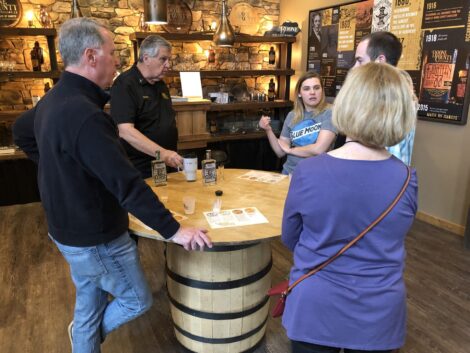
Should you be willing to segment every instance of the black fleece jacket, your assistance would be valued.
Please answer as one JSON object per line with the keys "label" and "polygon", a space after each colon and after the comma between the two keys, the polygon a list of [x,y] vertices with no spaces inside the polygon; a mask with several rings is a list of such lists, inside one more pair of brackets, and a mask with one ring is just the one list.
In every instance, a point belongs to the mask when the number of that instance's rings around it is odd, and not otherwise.
{"label": "black fleece jacket", "polygon": [[91,81],[81,76],[65,71],[57,84],[35,107],[18,118],[13,128],[15,143],[34,161],[38,164],[38,183],[42,202],[47,214],[49,232],[55,240],[65,245],[81,247],[106,243],[122,235],[128,228],[128,211],[167,238],[173,236],[179,228],[179,224],[142,179],[139,172],[133,167],[120,143],[117,128],[111,117],[102,110],[109,97],[104,91]]}

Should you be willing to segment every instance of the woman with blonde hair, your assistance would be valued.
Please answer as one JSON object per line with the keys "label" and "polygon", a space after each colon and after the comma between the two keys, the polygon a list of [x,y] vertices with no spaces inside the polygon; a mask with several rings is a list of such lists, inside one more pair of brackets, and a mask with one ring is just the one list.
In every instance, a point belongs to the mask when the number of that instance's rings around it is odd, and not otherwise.
{"label": "woman with blonde hair", "polygon": [[336,135],[336,130],[332,124],[331,116],[331,107],[326,101],[322,81],[320,75],[315,72],[308,72],[301,76],[295,87],[295,94],[294,109],[287,115],[279,138],[273,133],[270,123],[270,117],[266,116],[262,116],[259,122],[259,126],[265,130],[270,144],[276,155],[281,158],[287,155],[287,159],[283,166],[282,174],[291,174],[299,161],[307,157],[315,156],[328,151],[334,142]]}
{"label": "woman with blonde hair", "polygon": [[291,341],[294,353],[339,353],[343,348],[345,353],[373,352],[389,353],[403,345],[405,340],[406,296],[403,277],[405,253],[404,239],[413,222],[417,207],[417,179],[415,171],[411,170],[408,184],[409,169],[406,165],[387,151],[384,147],[396,144],[414,127],[416,120],[416,107],[412,91],[405,77],[395,68],[387,64],[370,63],[351,70],[336,99],[333,111],[333,124],[347,137],[344,146],[317,157],[301,161],[293,175],[284,210],[282,229],[282,241],[294,254],[294,264],[290,273],[291,284],[317,266],[333,256],[379,217],[395,198],[399,200],[388,214],[358,241],[332,262],[314,275],[303,280],[292,290],[287,298],[283,319],[283,324]]}

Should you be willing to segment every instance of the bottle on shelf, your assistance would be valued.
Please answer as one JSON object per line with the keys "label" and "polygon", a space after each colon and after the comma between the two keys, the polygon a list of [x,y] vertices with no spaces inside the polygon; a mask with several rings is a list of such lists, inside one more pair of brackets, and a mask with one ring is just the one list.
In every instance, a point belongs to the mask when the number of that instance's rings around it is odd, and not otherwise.
{"label": "bottle on shelf", "polygon": [[215,159],[211,159],[211,150],[206,150],[206,157],[205,159],[201,161],[202,177],[204,187],[205,186],[216,185],[217,181],[217,174],[216,163]]}
{"label": "bottle on shelf", "polygon": [[33,71],[41,71],[41,65],[44,64],[43,50],[40,46],[38,41],[36,41],[33,48],[30,53]]}
{"label": "bottle on shelf", "polygon": [[217,128],[217,123],[215,118],[211,118],[213,119],[210,119],[209,126],[209,130],[211,134],[216,134],[218,129]]}
{"label": "bottle on shelf", "polygon": [[45,6],[41,5],[40,7],[39,16],[39,20],[43,28],[52,28],[52,21],[50,16]]}
{"label": "bottle on shelf", "polygon": [[80,9],[78,2],[78,0],[72,0],[72,2],[71,13],[70,18],[74,18],[83,17],[83,16]]}
{"label": "bottle on shelf", "polygon": [[216,57],[214,49],[211,47],[210,46],[208,58],[208,63],[213,64],[215,63],[216,59]]}
{"label": "bottle on shelf", "polygon": [[145,17],[143,11],[140,15],[139,20],[139,29],[142,33],[143,32],[149,31],[149,26],[145,21]]}
{"label": "bottle on shelf", "polygon": [[271,78],[269,83],[268,90],[268,101],[274,101],[276,96],[275,87],[274,79],[272,78]]}
{"label": "bottle on shelf", "polygon": [[271,46],[269,51],[269,55],[268,59],[269,65],[275,65],[276,57],[276,56],[275,52],[274,47]]}
{"label": "bottle on shelf", "polygon": [[155,160],[151,162],[151,166],[152,176],[154,183],[155,186],[163,186],[167,184],[167,172],[165,163],[160,159],[160,150],[155,151],[156,158]]}

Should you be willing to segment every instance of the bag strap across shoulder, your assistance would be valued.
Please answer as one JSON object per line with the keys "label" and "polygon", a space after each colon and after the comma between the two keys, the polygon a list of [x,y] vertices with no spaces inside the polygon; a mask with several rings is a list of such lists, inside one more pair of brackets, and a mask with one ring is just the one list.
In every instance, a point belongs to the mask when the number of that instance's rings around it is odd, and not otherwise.
{"label": "bag strap across shoulder", "polygon": [[298,279],[290,285],[287,289],[282,295],[287,296],[292,289],[305,279],[313,275],[325,267],[336,259],[363,237],[367,233],[374,227],[383,219],[388,215],[398,202],[406,190],[410,181],[411,177],[411,170],[409,166],[406,166],[407,170],[407,177],[399,193],[388,207],[384,210],[382,214],[352,240],[342,248],[334,255],[327,260],[320,264],[314,268],[309,272]]}

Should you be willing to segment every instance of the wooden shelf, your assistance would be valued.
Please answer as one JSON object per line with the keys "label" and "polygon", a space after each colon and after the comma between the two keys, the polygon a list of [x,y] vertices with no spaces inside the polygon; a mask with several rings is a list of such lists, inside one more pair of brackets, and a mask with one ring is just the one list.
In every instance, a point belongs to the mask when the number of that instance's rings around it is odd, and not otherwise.
{"label": "wooden shelf", "polygon": [[[295,70],[291,69],[264,69],[260,70],[201,70],[199,71],[202,78],[213,77],[242,77],[265,76],[280,76],[282,75],[287,76],[291,76],[295,74]],[[178,77],[180,73],[179,71],[168,71],[166,74],[167,77]]]}
{"label": "wooden shelf", "polygon": [[[154,34],[158,35],[168,40],[173,41],[213,41],[213,34],[201,33],[169,33],[147,32],[134,32],[129,35],[130,40],[136,41],[140,41],[144,39],[148,36]],[[296,40],[296,38],[292,36],[286,36],[282,37],[274,36],[258,36],[246,35],[241,34],[235,36],[235,42],[240,43],[294,43]]]}
{"label": "wooden shelf", "polygon": [[0,78],[43,78],[41,79],[48,78],[57,79],[59,78],[61,73],[58,71],[36,72],[38,71],[0,71]]}
{"label": "wooden shelf", "polygon": [[241,132],[233,133],[224,133],[213,135],[211,135],[209,139],[207,141],[208,143],[215,142],[227,141],[242,140],[257,139],[266,138],[266,133],[263,131],[256,132],[254,130],[253,132],[239,133]]}
{"label": "wooden shelf", "polygon": [[1,28],[0,29],[0,35],[9,36],[51,36],[55,37],[57,34],[57,32],[55,28],[17,28],[13,27],[11,28],[7,27],[3,27]]}
{"label": "wooden shelf", "polygon": [[231,103],[224,104],[212,103],[208,111],[229,111],[252,110],[264,109],[279,108],[289,108],[293,106],[293,102],[289,101],[279,100],[275,100],[277,101],[255,102],[251,101],[247,102],[243,102]]}
{"label": "wooden shelf", "polygon": [[8,111],[0,111],[0,122],[4,121],[8,122],[12,122],[16,120],[16,118],[20,116],[20,115],[26,111],[22,110],[18,110],[14,111],[15,110],[10,110]]}
{"label": "wooden shelf", "polygon": [[2,27],[0,30],[0,36],[4,37],[9,36],[46,36],[47,44],[49,51],[49,55],[51,70],[48,72],[38,72],[16,71],[4,71],[0,72],[0,78],[51,78],[55,83],[60,76],[58,68],[55,45],[55,40],[57,33],[56,28],[16,28]]}
{"label": "wooden shelf", "polygon": [[28,158],[24,152],[20,150],[16,150],[14,154],[0,154],[0,161],[9,160],[26,159]]}
{"label": "wooden shelf", "polygon": [[206,148],[208,143],[227,141],[248,140],[258,139],[262,139],[266,138],[266,133],[263,131],[255,132],[257,131],[250,131],[252,132],[222,133],[213,135],[207,134],[208,135],[187,136],[183,136],[179,138],[178,143],[178,150],[182,150],[198,148]]}

